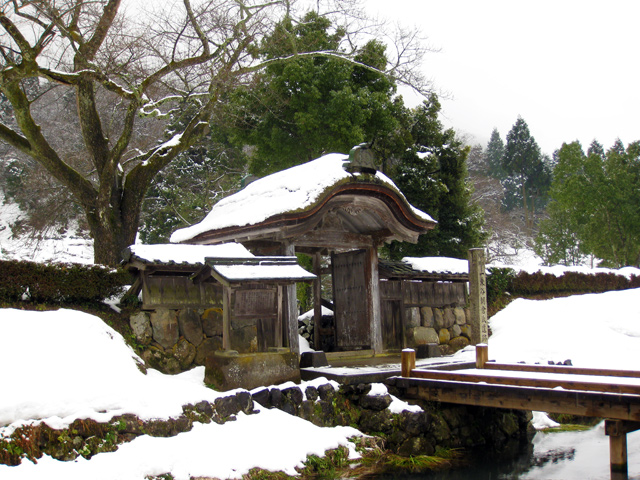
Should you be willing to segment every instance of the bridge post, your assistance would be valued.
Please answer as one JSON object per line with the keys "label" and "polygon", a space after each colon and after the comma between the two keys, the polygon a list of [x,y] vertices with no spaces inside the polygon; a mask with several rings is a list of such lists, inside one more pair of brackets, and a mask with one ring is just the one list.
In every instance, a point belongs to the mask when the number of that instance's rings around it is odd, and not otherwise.
{"label": "bridge post", "polygon": [[488,344],[476,344],[476,369],[484,369],[485,365],[488,361]]}
{"label": "bridge post", "polygon": [[609,436],[610,452],[610,462],[611,478],[617,480],[626,480],[628,476],[627,443],[627,433],[640,429],[640,422],[636,422],[620,420],[605,420],[605,434]]}
{"label": "bridge post", "polygon": [[415,350],[407,348],[402,350],[401,355],[401,377],[411,377],[411,370],[415,369],[415,363],[416,357]]}

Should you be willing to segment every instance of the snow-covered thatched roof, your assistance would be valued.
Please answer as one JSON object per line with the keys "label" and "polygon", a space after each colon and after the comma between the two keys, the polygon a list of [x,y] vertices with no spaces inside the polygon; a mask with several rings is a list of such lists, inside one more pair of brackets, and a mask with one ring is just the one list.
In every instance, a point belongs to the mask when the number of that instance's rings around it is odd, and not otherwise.
{"label": "snow-covered thatched roof", "polygon": [[341,185],[364,183],[379,185],[392,190],[411,213],[418,221],[426,223],[436,223],[429,215],[411,206],[392,181],[379,171],[374,174],[350,173],[342,167],[350,157],[342,154],[329,154],[312,161],[284,170],[255,181],[237,193],[225,198],[216,204],[201,223],[175,231],[171,237],[171,242],[178,243],[187,242],[206,232],[236,227],[244,227],[259,224],[275,217],[307,211],[322,202],[332,189]]}

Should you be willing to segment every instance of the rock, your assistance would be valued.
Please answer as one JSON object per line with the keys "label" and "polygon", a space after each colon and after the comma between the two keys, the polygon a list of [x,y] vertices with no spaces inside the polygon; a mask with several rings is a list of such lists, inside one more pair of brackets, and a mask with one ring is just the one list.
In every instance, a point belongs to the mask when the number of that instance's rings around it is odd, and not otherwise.
{"label": "rock", "polygon": [[303,397],[303,393],[299,387],[295,386],[296,387],[291,387],[281,390],[284,397],[289,399],[294,405],[298,406],[302,403]]}
{"label": "rock", "polygon": [[445,328],[449,328],[454,324],[455,324],[456,319],[452,308],[445,308],[444,311],[443,320],[444,322],[443,327]]}
{"label": "rock", "polygon": [[224,419],[228,418],[242,410],[239,402],[237,396],[233,395],[234,396],[221,397],[217,398],[214,403],[216,412],[220,417]]}
{"label": "rock", "polygon": [[420,307],[411,307],[405,309],[405,324],[407,328],[419,327],[421,324]]}
{"label": "rock", "polygon": [[423,345],[431,343],[439,343],[439,338],[438,334],[434,328],[426,327],[417,327],[410,330],[410,344],[415,345]]}
{"label": "rock", "polygon": [[421,316],[421,326],[426,327],[434,327],[434,313],[432,308],[427,306],[420,308]]}
{"label": "rock", "polygon": [[254,404],[253,399],[251,395],[248,391],[242,391],[235,394],[238,406],[242,412],[246,414],[250,414],[254,412]]}
{"label": "rock", "polygon": [[462,334],[462,330],[460,326],[461,325],[455,324],[449,329],[450,335],[451,333],[451,338],[454,338],[459,336]]}
{"label": "rock", "polygon": [[283,398],[282,391],[278,388],[271,388],[269,392],[269,404],[276,408],[280,408],[281,407],[283,402]]}
{"label": "rock", "polygon": [[330,401],[335,395],[335,391],[334,387],[330,384],[326,384],[322,385],[317,388],[320,399],[324,401]]}
{"label": "rock", "polygon": [[173,350],[174,355],[180,364],[182,370],[186,370],[193,362],[195,358],[196,354],[196,347],[187,340],[181,337],[178,341]]}
{"label": "rock", "polygon": [[319,395],[318,392],[317,388],[313,386],[307,386],[305,390],[305,393],[306,397],[309,401],[313,401],[317,400]]}
{"label": "rock", "polygon": [[463,325],[467,323],[467,321],[465,311],[462,307],[457,307],[453,309],[453,311],[455,319],[455,324],[459,325]]}
{"label": "rock", "polygon": [[439,330],[438,334],[439,344],[448,344],[451,339],[451,336],[449,331],[447,328],[443,328]]}
{"label": "rock", "polygon": [[472,326],[469,324],[465,324],[460,327],[461,329],[461,335],[469,339],[471,338],[472,330]]}
{"label": "rock", "polygon": [[393,427],[393,416],[389,410],[387,409],[379,411],[369,410],[364,409],[360,419],[359,430],[366,432],[377,432],[388,433],[392,431]]}
{"label": "rock", "polygon": [[222,349],[222,341],[221,337],[210,337],[212,338],[207,338],[198,346],[196,350],[195,363],[198,365],[204,365],[207,356],[212,355],[217,351]]}
{"label": "rock", "polygon": [[459,336],[451,340],[448,344],[452,351],[454,352],[462,349],[469,345],[469,339],[463,336]]}
{"label": "rock", "polygon": [[438,308],[433,308],[434,320],[434,328],[438,329],[443,328],[445,328],[444,323],[443,310]]}
{"label": "rock", "polygon": [[194,407],[195,407],[196,411],[205,415],[209,418],[211,418],[214,414],[214,408],[210,402],[203,400],[197,403],[196,403]]}
{"label": "rock", "polygon": [[158,309],[150,314],[150,322],[152,327],[153,339],[160,344],[163,348],[168,349],[172,348],[177,343],[179,336],[179,329],[175,311],[166,309]]}
{"label": "rock", "polygon": [[203,333],[201,317],[194,309],[181,309],[178,314],[179,333],[187,339],[190,343],[196,347],[203,341]]}
{"label": "rock", "polygon": [[402,443],[399,447],[397,451],[398,455],[406,457],[416,456],[423,455],[432,456],[435,452],[435,448],[428,440],[423,437],[410,437]]}
{"label": "rock", "polygon": [[147,345],[151,343],[153,337],[153,333],[150,321],[149,314],[145,312],[138,312],[130,317],[129,323],[137,342],[143,345]]}
{"label": "rock", "polygon": [[269,394],[269,389],[265,387],[257,391],[252,394],[252,398],[253,402],[259,403],[262,407],[270,408],[271,406],[269,402],[270,392]]}
{"label": "rock", "polygon": [[202,328],[206,336],[211,337],[218,336],[222,336],[223,332],[223,312],[221,308],[210,308],[205,310],[201,317]]}
{"label": "rock", "polygon": [[166,352],[160,348],[152,345],[142,352],[141,356],[146,364],[166,374],[176,374],[182,371],[179,361],[170,352]]}
{"label": "rock", "polygon": [[390,395],[386,394],[384,395],[364,395],[360,397],[359,404],[361,408],[376,411],[380,411],[384,410],[390,406],[392,400]]}

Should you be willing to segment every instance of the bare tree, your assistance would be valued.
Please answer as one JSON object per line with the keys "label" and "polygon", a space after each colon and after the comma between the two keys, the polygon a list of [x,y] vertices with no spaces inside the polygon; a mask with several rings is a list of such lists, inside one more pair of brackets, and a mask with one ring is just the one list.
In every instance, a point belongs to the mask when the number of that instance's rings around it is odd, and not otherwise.
{"label": "bare tree", "polygon": [[[68,191],[83,211],[94,243],[94,261],[115,266],[119,260],[121,251],[135,240],[144,195],[153,177],[180,154],[199,140],[216,121],[223,121],[225,98],[233,88],[250,80],[252,74],[272,62],[284,62],[287,58],[257,60],[254,55],[260,42],[284,16],[296,19],[308,6],[346,22],[345,5],[358,14],[351,17],[351,33],[367,34],[353,0],[314,1],[310,6],[290,0],[186,0],[171,2],[144,2],[121,5],[121,0],[2,0],[0,8],[0,92],[11,108],[11,119],[0,122],[0,140],[37,162]],[[427,88],[416,70],[423,50],[414,34],[405,34],[398,46],[398,55],[387,74],[420,90]],[[71,100],[75,104],[73,110],[63,109],[55,122],[43,122],[41,116],[53,103]],[[347,44],[332,52],[303,52],[295,55],[327,55],[350,59],[353,51]],[[192,106],[186,119],[182,110],[180,127],[171,131],[169,126],[177,108],[186,102]],[[29,88],[34,78],[47,94],[36,94]]]}

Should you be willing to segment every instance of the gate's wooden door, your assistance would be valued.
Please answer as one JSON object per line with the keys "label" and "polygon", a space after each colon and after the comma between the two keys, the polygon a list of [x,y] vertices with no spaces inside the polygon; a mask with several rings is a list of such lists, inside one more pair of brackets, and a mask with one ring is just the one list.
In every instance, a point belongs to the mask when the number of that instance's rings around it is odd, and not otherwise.
{"label": "gate's wooden door", "polygon": [[365,269],[366,250],[355,251],[332,255],[333,294],[334,298],[336,338],[336,346],[338,350],[348,350],[367,349],[371,348],[371,330],[367,297]]}

